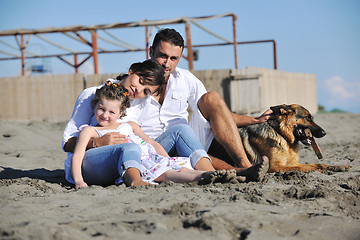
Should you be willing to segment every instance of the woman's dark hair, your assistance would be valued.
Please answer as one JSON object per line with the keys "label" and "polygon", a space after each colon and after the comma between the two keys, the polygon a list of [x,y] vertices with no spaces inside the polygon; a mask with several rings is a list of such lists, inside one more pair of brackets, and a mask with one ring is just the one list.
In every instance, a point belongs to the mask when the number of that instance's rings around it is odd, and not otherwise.
{"label": "woman's dark hair", "polygon": [[108,82],[105,83],[105,85],[98,89],[96,91],[91,103],[92,107],[95,108],[100,99],[104,98],[108,100],[116,100],[120,102],[120,111],[124,113],[119,117],[121,118],[125,116],[126,116],[125,111],[130,105],[129,96],[128,97],[129,94],[125,87],[119,84],[108,81]]}
{"label": "woman's dark hair", "polygon": [[[164,69],[161,64],[154,60],[144,60],[146,61],[134,63],[131,65],[129,70],[143,79],[143,83],[142,81],[141,84],[145,85],[147,84],[153,86],[159,86],[155,91],[153,94],[159,95],[162,91],[165,83],[164,73]],[[122,80],[126,75],[120,75],[115,79],[119,80]]]}
{"label": "woman's dark hair", "polygon": [[177,31],[173,29],[166,28],[164,29],[159,30],[155,36],[152,46],[153,50],[154,49],[159,45],[161,41],[166,42],[168,42],[176,46],[178,46],[184,49],[184,41],[181,35]]}

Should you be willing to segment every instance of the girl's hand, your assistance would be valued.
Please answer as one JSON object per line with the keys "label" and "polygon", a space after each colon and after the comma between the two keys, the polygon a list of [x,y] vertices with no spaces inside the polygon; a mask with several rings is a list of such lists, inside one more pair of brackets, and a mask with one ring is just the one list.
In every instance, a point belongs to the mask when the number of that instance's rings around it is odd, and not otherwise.
{"label": "girl's hand", "polygon": [[75,189],[83,188],[84,187],[88,187],[88,185],[83,181],[79,182],[76,182],[75,185]]}

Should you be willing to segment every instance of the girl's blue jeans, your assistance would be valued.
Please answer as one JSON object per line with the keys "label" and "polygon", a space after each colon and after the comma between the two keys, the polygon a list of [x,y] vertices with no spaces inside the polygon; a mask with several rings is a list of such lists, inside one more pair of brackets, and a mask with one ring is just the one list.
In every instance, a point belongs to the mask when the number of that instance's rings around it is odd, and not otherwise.
{"label": "girl's blue jeans", "polygon": [[126,169],[132,167],[140,169],[140,165],[141,149],[137,144],[133,143],[123,143],[125,144],[111,145],[105,146],[91,149],[87,150],[84,157],[82,165],[82,175],[85,182],[89,185],[97,185],[106,186],[114,184],[117,179],[121,180],[123,169]]}
{"label": "girl's blue jeans", "polygon": [[[121,178],[123,171],[131,167],[140,169],[141,159],[141,149],[136,143],[126,143],[122,144],[105,146],[91,149],[86,151],[82,165],[82,174],[85,182],[90,185],[96,185],[107,186],[113,184],[115,182],[121,182]],[[196,164],[201,158],[205,157],[210,159],[206,152],[198,140],[190,126],[185,124],[179,124],[168,130],[161,135],[156,139],[171,156],[189,157],[193,168]]]}

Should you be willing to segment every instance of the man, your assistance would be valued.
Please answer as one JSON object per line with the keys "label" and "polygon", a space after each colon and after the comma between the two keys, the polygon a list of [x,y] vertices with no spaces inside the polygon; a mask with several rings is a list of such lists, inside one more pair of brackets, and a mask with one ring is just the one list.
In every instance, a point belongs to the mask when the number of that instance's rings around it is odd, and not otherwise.
{"label": "man", "polygon": [[[150,49],[150,55],[152,59],[162,64],[165,69],[165,76],[166,84],[161,94],[153,97],[158,101],[157,105],[150,106],[153,120],[147,119],[152,122],[151,127],[158,125],[166,127],[181,122],[187,122],[188,113],[187,108],[189,104],[193,112],[192,118],[190,124],[201,142],[205,149],[212,153],[210,146],[213,140],[218,142],[225,150],[230,157],[234,165],[242,169],[246,169],[252,166],[245,153],[241,139],[238,131],[238,127],[265,122],[270,118],[272,112],[269,108],[264,114],[257,118],[239,115],[231,113],[223,99],[215,92],[207,92],[201,81],[188,71],[177,67],[182,55],[184,47],[184,41],[180,34],[173,29],[163,29],[158,32]],[[217,158],[212,157],[212,165],[217,169],[227,169],[234,168]],[[146,133],[147,120],[140,124]]]}

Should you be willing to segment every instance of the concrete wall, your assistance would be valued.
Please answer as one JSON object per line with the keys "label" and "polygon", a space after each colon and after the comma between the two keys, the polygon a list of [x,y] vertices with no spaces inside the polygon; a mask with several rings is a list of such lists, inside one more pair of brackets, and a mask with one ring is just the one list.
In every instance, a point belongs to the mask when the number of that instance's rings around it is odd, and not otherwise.
{"label": "concrete wall", "polygon": [[[229,69],[221,70],[206,70],[193,72],[204,84],[208,91],[216,91],[223,97],[232,111],[244,114],[256,114],[264,110],[273,105],[282,104],[299,103],[305,107],[313,113],[317,112],[316,78],[314,74],[297,73],[290,73],[267,69],[252,68],[233,70]],[[17,77],[0,78],[0,119],[9,120],[17,120],[21,121],[25,120],[48,121],[52,122],[67,121],[71,116],[73,107],[77,97],[84,88],[101,84],[110,77],[116,77],[118,74],[99,74],[95,75],[72,74],[68,75],[49,75]]]}
{"label": "concrete wall", "polygon": [[78,74],[76,75],[66,75],[32,76],[21,77],[1,78],[0,81],[0,98],[1,104],[0,119],[11,120],[31,120],[62,121],[68,119],[72,111],[74,100],[83,88],[83,74]]}
{"label": "concrete wall", "polygon": [[317,94],[316,78],[315,74],[285,72],[276,70],[251,67],[248,68],[244,69],[231,70],[231,82],[237,82],[231,85],[234,94],[229,97],[233,100],[239,96],[245,96],[244,98],[240,98],[241,101],[231,105],[231,110],[235,112],[244,113],[258,112],[268,108],[268,107],[281,104],[289,104],[296,103],[303,106],[313,113],[317,113],[318,109]]}
{"label": "concrete wall", "polygon": [[85,78],[83,74],[71,74],[67,75],[46,75],[19,77],[14,77],[0,78],[0,100],[2,104],[0,106],[0,119],[9,120],[20,120],[18,121],[30,120],[56,122],[65,121],[70,118],[77,96],[82,92],[85,87],[97,85],[99,82],[103,82],[108,78],[109,74],[101,75],[92,75]]}

